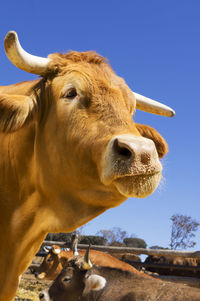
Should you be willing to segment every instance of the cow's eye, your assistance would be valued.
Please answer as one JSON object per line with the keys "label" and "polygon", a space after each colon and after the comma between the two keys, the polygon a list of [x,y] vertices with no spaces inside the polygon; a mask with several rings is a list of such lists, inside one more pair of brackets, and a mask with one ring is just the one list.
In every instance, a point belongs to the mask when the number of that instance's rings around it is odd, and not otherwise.
{"label": "cow's eye", "polygon": [[75,88],[72,88],[68,90],[65,96],[65,98],[69,99],[70,100],[71,100],[77,96],[77,92]]}

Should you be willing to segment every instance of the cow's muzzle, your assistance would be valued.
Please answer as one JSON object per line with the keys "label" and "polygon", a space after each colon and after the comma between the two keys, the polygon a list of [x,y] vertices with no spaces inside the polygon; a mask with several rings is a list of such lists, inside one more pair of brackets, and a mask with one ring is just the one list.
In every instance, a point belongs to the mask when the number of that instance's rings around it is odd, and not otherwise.
{"label": "cow's muzzle", "polygon": [[45,278],[46,277],[46,273],[44,272],[40,273],[36,271],[34,274],[36,279],[41,280]]}
{"label": "cow's muzzle", "polygon": [[39,299],[43,301],[50,301],[51,299],[50,298],[47,290],[44,290],[40,292],[39,295]]}
{"label": "cow's muzzle", "polygon": [[115,136],[108,144],[102,160],[101,171],[101,180],[105,185],[109,185],[113,183],[121,194],[127,197],[143,197],[152,193],[157,186],[161,177],[162,166],[159,160],[156,148],[154,143],[152,140],[139,136],[125,134],[123,135]]}

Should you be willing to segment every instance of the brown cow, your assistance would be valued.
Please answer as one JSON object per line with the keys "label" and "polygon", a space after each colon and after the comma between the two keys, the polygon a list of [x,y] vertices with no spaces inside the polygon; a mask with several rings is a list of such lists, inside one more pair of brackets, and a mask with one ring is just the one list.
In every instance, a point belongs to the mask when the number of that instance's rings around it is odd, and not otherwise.
{"label": "brown cow", "polygon": [[156,264],[177,265],[171,268],[167,267],[155,267],[157,266],[144,268],[148,271],[152,272],[157,273],[160,275],[185,276],[183,277],[199,277],[200,275],[200,271],[195,270],[187,270],[181,269],[181,266],[192,267],[196,268],[199,264],[199,260],[196,258],[185,258],[181,257],[161,256],[149,256],[145,259],[145,263]]}
{"label": "brown cow", "polygon": [[66,301],[64,300],[73,301],[93,301],[97,300],[102,301],[184,301],[200,301],[200,291],[196,288],[186,287],[183,285],[164,282],[153,279],[149,279],[133,273],[114,268],[97,266],[92,266],[90,261],[83,260],[83,257],[79,256],[70,260],[67,265],[57,277],[48,290],[41,292],[39,296],[40,300],[45,301]]}
{"label": "brown cow", "polygon": [[159,159],[167,153],[167,144],[157,131],[148,126],[136,124],[131,120],[136,108],[150,112],[171,117],[175,113],[169,108],[132,92],[121,77],[117,76],[103,57],[93,52],[70,52],[66,54],[53,54],[46,58],[32,56],[22,49],[15,32],[9,32],[5,39],[5,48],[8,58],[18,67],[28,72],[43,76],[35,81],[23,82],[9,86],[0,86],[0,208],[1,216],[0,239],[1,243],[0,252],[0,301],[10,301],[14,296],[17,288],[19,275],[30,265],[31,261],[48,232],[71,232],[108,209],[119,205],[129,197],[146,197],[155,190],[161,177],[162,166]]}
{"label": "brown cow", "polygon": [[[67,264],[68,260],[74,256],[73,251],[69,250],[70,251],[63,251],[60,247],[56,245],[52,245],[51,249],[50,249],[48,254],[46,255],[41,264],[38,268],[35,268],[34,274],[37,279],[43,279],[54,280],[62,270]],[[122,261],[107,253],[102,252],[94,250],[90,250],[90,257],[92,261],[95,265],[114,267],[133,272],[133,273],[140,274],[135,268],[128,264]],[[80,250],[78,251],[81,256],[85,256],[85,250]]]}
{"label": "brown cow", "polygon": [[114,254],[110,253],[115,257],[118,258],[118,259],[126,262],[127,261],[132,261],[141,262],[141,260],[139,256],[135,254],[129,253],[112,253]]}

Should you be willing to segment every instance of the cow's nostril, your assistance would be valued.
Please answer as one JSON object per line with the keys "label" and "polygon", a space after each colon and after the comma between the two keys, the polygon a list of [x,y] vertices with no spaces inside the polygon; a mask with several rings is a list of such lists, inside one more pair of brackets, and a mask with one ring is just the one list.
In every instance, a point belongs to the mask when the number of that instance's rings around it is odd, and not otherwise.
{"label": "cow's nostril", "polygon": [[131,158],[132,154],[131,150],[128,147],[125,143],[121,143],[118,139],[115,139],[113,145],[114,152],[119,155],[125,158],[126,159],[127,159]]}
{"label": "cow's nostril", "polygon": [[42,300],[44,297],[44,293],[42,291],[39,295],[39,299]]}

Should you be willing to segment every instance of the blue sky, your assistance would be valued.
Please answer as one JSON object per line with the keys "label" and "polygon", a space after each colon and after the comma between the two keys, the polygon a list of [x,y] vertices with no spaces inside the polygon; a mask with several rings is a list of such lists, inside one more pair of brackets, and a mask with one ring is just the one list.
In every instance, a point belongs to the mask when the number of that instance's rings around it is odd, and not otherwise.
{"label": "blue sky", "polygon": [[[5,85],[25,80],[32,79],[36,77],[18,69],[9,62],[4,52],[3,41],[5,34],[10,30],[17,31],[21,42],[24,48],[35,55],[44,56],[54,52],[65,52],[71,49],[81,51],[94,50],[108,58],[115,72],[124,78],[128,84],[134,91],[158,100],[161,100],[176,110],[176,116],[172,118],[161,117],[138,111],[134,118],[137,122],[151,125],[157,129],[165,138],[169,144],[170,152],[163,161],[164,171],[164,179],[155,193],[144,199],[131,198],[119,207],[110,210],[89,223],[85,228],[86,234],[93,234],[102,229],[107,229],[117,226],[144,239],[149,246],[154,245],[168,246],[170,239],[170,218],[173,213],[187,214],[198,220],[200,211],[200,198],[199,194],[200,182],[200,127],[199,123],[200,103],[200,0],[170,0],[166,1],[154,0],[103,0],[99,1],[85,0],[67,1],[69,0],[47,1],[35,0],[29,1],[21,0],[19,1],[2,1],[1,6],[0,31],[0,84]],[[196,237],[197,245],[199,249],[200,231]]]}

